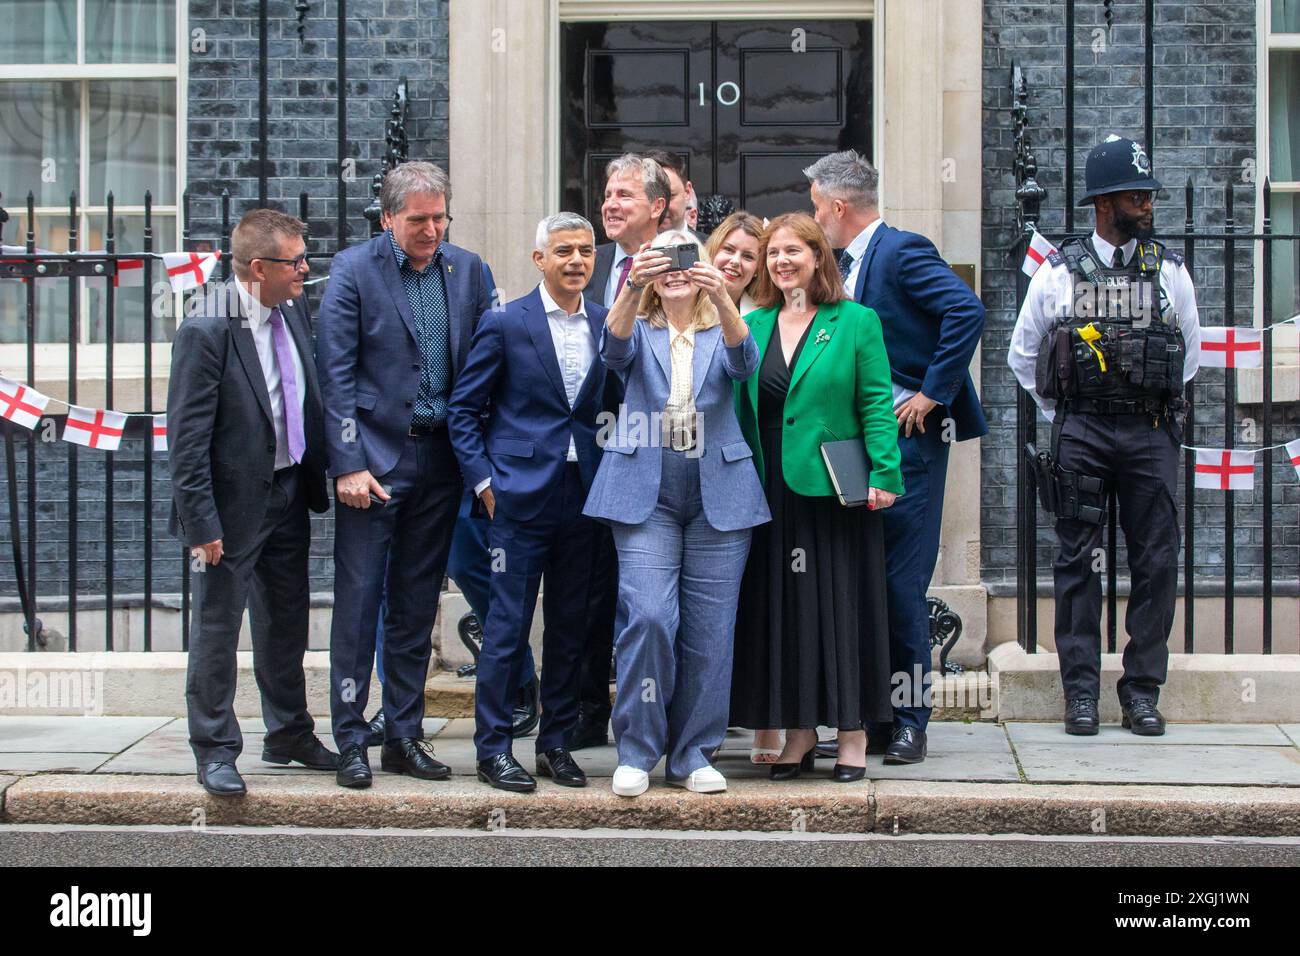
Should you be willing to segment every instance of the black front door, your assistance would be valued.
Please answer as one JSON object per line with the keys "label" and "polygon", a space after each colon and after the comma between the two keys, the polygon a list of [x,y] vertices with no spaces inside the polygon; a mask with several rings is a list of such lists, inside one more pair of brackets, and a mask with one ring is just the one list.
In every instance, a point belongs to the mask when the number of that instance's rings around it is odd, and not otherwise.
{"label": "black front door", "polygon": [[594,222],[601,242],[600,211],[606,162],[622,153],[661,148],[683,156],[698,196],[717,193],[760,217],[811,208],[803,168],[826,153],[851,147],[870,157],[872,149],[871,21],[689,21],[564,24],[562,31],[562,208],[581,212]]}

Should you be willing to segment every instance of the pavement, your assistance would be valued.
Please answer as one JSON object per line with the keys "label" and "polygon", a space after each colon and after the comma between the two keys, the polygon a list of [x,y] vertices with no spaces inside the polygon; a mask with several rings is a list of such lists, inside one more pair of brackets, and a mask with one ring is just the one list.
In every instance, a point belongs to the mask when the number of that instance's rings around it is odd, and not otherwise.
{"label": "pavement", "polygon": [[[617,760],[612,745],[575,754],[592,781],[586,789],[561,788],[544,779],[533,794],[505,794],[475,780],[472,719],[429,718],[424,726],[439,759],[453,766],[452,780],[432,782],[383,773],[374,750],[375,785],[365,792],[337,788],[331,774],[261,763],[262,723],[244,718],[245,748],[238,765],[250,785],[245,798],[209,797],[197,784],[184,719],[160,717],[0,716],[0,824],[35,825],[428,829],[622,830],[859,834],[1016,834],[1190,837],[1300,837],[1300,724],[1171,724],[1164,738],[1141,738],[1110,724],[1096,737],[1070,737],[1055,723],[932,722],[926,762],[895,768],[869,756],[866,780],[846,785],[829,780],[830,760],[794,782],[776,783],[748,760],[749,733],[729,733],[716,764],[730,782],[725,794],[700,795],[665,786],[660,766],[646,795],[630,800],[613,796],[608,785]],[[531,770],[532,740],[518,740],[515,752]]]}

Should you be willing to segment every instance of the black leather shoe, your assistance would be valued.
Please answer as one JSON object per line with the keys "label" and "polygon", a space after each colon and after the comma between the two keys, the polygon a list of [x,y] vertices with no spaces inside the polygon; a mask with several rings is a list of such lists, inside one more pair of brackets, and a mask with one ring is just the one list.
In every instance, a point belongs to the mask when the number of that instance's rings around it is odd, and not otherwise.
{"label": "black leather shoe", "polygon": [[884,763],[893,765],[906,764],[915,764],[924,761],[927,753],[927,741],[926,734],[911,727],[902,727],[896,729],[884,755]]}
{"label": "black leather shoe", "polygon": [[477,765],[477,775],[479,780],[499,789],[514,792],[530,792],[536,789],[536,781],[515,759],[511,753],[502,753],[494,757],[479,761]]}
{"label": "black leather shoe", "polygon": [[798,763],[774,763],[770,765],[769,777],[775,781],[786,781],[798,778],[801,772],[810,772],[815,769],[815,744],[813,749],[806,752]]}
{"label": "black leather shoe", "polygon": [[1157,709],[1155,701],[1148,699],[1139,698],[1131,701],[1122,707],[1122,727],[1131,730],[1134,734],[1144,736],[1162,736],[1165,732],[1166,724],[1165,719]]}
{"label": "black leather shoe", "polygon": [[517,738],[527,736],[537,727],[540,717],[539,690],[539,684],[535,676],[526,686],[520,689],[512,717],[512,737]]}
{"label": "black leather shoe", "polygon": [[536,754],[536,771],[538,775],[552,778],[556,784],[571,787],[581,787],[587,785],[587,777],[568,751],[558,747]]}
{"label": "black leather shoe", "polygon": [[324,746],[316,736],[310,735],[287,748],[275,750],[264,748],[262,758],[264,762],[280,765],[296,762],[310,769],[330,771],[339,769],[339,756]]}
{"label": "black leather shoe", "polygon": [[211,762],[198,766],[197,780],[207,792],[216,796],[233,796],[244,795],[247,789],[244,781],[232,762]]}
{"label": "black leather shoe", "polygon": [[386,729],[386,717],[382,707],[368,723],[369,736],[367,742],[367,747],[381,746],[384,742]]}
{"label": "black leather shoe", "polygon": [[442,780],[451,776],[452,772],[450,767],[434,759],[432,745],[425,741],[411,736],[385,742],[381,751],[381,771],[408,775],[427,780]]}
{"label": "black leather shoe", "polygon": [[1097,700],[1085,698],[1075,698],[1067,701],[1066,711],[1064,719],[1066,734],[1088,736],[1098,734],[1100,725]]}
{"label": "black leather shoe", "polygon": [[353,745],[344,749],[339,756],[339,764],[336,774],[336,781],[338,785],[350,788],[369,788],[372,783],[372,773],[365,748],[358,745]]}
{"label": "black leather shoe", "polygon": [[844,783],[857,781],[865,778],[865,767],[855,767],[841,764],[837,762],[834,766],[831,779],[836,782]]}
{"label": "black leather shoe", "polygon": [[573,751],[593,747],[606,746],[608,742],[607,729],[608,719],[595,720],[580,716],[579,720],[566,734],[565,743],[566,749]]}

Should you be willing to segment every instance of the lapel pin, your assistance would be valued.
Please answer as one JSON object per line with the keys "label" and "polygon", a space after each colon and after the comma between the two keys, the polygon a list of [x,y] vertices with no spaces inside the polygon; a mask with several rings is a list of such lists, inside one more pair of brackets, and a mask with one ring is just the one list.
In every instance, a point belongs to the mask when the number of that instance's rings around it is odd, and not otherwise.
{"label": "lapel pin", "polygon": [[815,344],[820,345],[829,341],[830,337],[824,328],[818,330],[818,332],[815,340]]}

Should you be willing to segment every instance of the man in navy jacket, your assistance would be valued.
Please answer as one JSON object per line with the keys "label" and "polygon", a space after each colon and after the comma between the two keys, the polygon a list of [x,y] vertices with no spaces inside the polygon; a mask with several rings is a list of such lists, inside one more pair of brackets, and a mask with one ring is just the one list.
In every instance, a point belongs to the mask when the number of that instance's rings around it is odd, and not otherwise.
{"label": "man in navy jacket", "polygon": [[369,732],[365,715],[381,598],[385,598],[383,707],[386,723],[381,768],[426,779],[446,779],[451,770],[436,760],[422,740],[425,683],[431,651],[431,636],[463,484],[447,431],[447,410],[453,385],[465,363],[476,320],[492,303],[488,274],[478,256],[444,241],[450,187],[444,170],[428,162],[401,163],[386,176],[380,196],[385,233],[335,255],[317,323],[317,356],[324,408],[329,477],[336,481],[335,600],[331,632],[331,701],[334,735],[340,751],[339,785],[369,787],[372,778],[366,751]]}
{"label": "man in navy jacket", "polygon": [[[879,313],[889,358],[906,493],[884,515],[893,681],[902,681],[904,705],[894,707],[894,726],[885,753],[885,763],[917,763],[925,758],[931,659],[926,593],[937,562],[949,443],[979,437],[989,430],[968,369],[983,332],[985,311],[978,297],[952,270],[927,238],[885,225],[878,210],[878,173],[866,160],[851,150],[828,155],[803,171],[810,182],[815,215],[834,248],[842,250],[839,263],[847,296]],[[870,727],[871,752],[879,752],[884,734]]]}
{"label": "man in navy jacket", "polygon": [[536,742],[536,770],[561,785],[582,786],[587,780],[567,749],[566,734],[577,721],[580,668],[597,524],[581,513],[601,457],[595,434],[607,375],[596,349],[607,310],[582,295],[594,265],[595,249],[591,223],[574,213],[559,213],[539,223],[534,260],[544,279],[534,291],[482,316],[466,366],[452,397],[450,429],[467,485],[478,495],[489,514],[488,541],[493,563],[488,614],[477,672],[475,711],[479,779],[501,789],[523,792],[535,789],[535,782],[512,754],[512,714],[518,671],[527,643],[541,576],[546,573],[543,609],[545,624],[541,678],[542,717]]}

